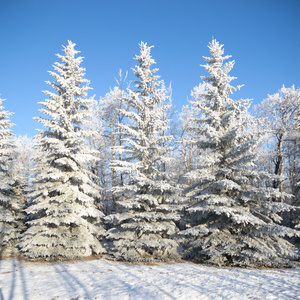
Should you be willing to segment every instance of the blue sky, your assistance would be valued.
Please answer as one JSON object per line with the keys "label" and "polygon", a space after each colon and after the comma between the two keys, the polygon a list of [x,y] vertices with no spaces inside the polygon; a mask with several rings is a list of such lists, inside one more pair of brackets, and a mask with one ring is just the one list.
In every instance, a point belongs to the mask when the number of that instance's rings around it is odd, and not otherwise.
{"label": "blue sky", "polygon": [[54,54],[61,53],[62,45],[66,45],[68,40],[77,44],[76,49],[81,51],[81,56],[85,57],[82,66],[86,68],[86,78],[90,79],[93,90],[90,95],[96,94],[95,100],[104,95],[115,85],[115,78],[120,68],[129,72],[128,81],[133,79],[131,68],[135,65],[134,56],[139,53],[139,43],[143,41],[155,46],[152,50],[152,55],[157,63],[161,77],[167,84],[172,82],[174,103],[180,111],[182,105],[186,105],[192,88],[201,81],[200,76],[206,74],[204,69],[198,65],[204,64],[203,56],[210,55],[207,46],[213,36],[224,46],[225,54],[230,54],[236,63],[230,74],[239,78],[232,83],[245,85],[233,98],[251,98],[256,105],[269,95],[277,92],[283,85],[300,87],[300,0],[294,0],[197,0],[80,0],[0,0],[0,97],[6,99],[4,107],[15,114],[10,118],[15,125],[12,131],[17,134],[33,136],[41,125],[31,118],[40,115],[38,102],[46,100],[42,90],[52,90],[44,81],[53,79],[47,72],[58,59]]}

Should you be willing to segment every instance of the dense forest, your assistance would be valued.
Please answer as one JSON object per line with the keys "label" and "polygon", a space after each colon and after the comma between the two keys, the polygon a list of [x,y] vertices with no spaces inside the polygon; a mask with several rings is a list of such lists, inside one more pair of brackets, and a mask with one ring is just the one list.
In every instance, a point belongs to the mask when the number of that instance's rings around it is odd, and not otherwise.
{"label": "dense forest", "polygon": [[59,61],[54,64],[54,70],[49,72],[53,81],[48,81],[49,91],[44,91],[46,98],[36,119],[43,127],[33,139],[23,136],[15,137],[11,131],[10,112],[5,110],[0,98],[0,257],[19,255],[31,260],[61,260],[76,259],[97,254],[109,259],[131,261],[174,260],[183,259],[219,265],[280,267],[291,265],[293,261],[299,260],[300,224],[300,88],[282,86],[276,94],[270,95],[254,108],[248,99],[233,100],[230,96],[243,87],[231,85],[235,78],[229,74],[234,65],[230,55],[224,55],[223,45],[213,39],[209,44],[210,57],[204,57],[202,66],[206,72],[198,86],[192,89],[189,102],[179,110],[172,105],[172,87],[167,85],[158,74],[159,69],[154,67],[155,61],[151,56],[151,47],[141,41],[139,54],[135,56],[134,82],[127,83],[127,76],[120,71],[114,87],[98,100],[88,96],[91,84],[85,77],[85,69],[80,66],[83,61],[71,40],[63,49],[63,54],[57,54]]}

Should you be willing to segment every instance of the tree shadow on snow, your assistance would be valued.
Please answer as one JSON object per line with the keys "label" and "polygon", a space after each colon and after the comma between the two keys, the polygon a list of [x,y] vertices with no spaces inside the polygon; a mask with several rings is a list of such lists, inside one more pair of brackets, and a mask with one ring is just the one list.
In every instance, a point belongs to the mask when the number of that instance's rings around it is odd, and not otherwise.
{"label": "tree shadow on snow", "polygon": [[53,263],[53,266],[57,274],[61,277],[65,284],[64,285],[67,291],[68,292],[79,293],[83,291],[84,292],[84,296],[88,299],[92,299],[92,298],[84,283],[79,280],[74,274],[74,272],[70,272],[68,269],[68,265],[63,264],[65,263],[59,262],[61,263]]}
{"label": "tree shadow on snow", "polygon": [[11,277],[12,275],[11,282],[9,296],[8,300],[9,299],[13,299],[14,297],[15,290],[16,284],[17,272],[16,263],[16,259],[14,258],[12,258],[11,261],[12,264],[11,267],[12,272]]}
{"label": "tree shadow on snow", "polygon": [[24,261],[22,259],[18,259],[18,265],[19,275],[21,280],[23,296],[24,300],[29,300],[28,289],[27,291],[26,277],[24,271]]}
{"label": "tree shadow on snow", "polygon": [[[26,279],[24,273],[23,265],[23,261],[19,258],[17,257],[13,257],[5,260],[7,261],[5,262],[10,262],[11,264],[10,270],[4,273],[3,273],[6,279],[10,281],[10,285],[8,297],[9,300],[16,299],[15,295],[16,291],[17,282],[21,281],[23,299],[21,299],[28,300],[29,298],[26,283]],[[2,288],[0,286],[0,300],[4,300],[4,297]],[[0,260],[0,268],[1,270],[2,260]]]}
{"label": "tree shadow on snow", "polygon": [[[103,273],[105,277],[105,286],[102,287],[104,292],[108,290],[107,285],[111,286],[110,287],[109,292],[111,294],[105,296],[117,296],[121,297],[128,296],[133,299],[158,299],[162,297],[171,299],[175,299],[176,298],[160,285],[161,279],[161,274],[156,273],[154,276],[147,276],[148,268],[146,271],[146,264],[144,270],[139,266],[133,264],[131,265],[125,264],[121,262],[112,262],[103,260],[102,262],[106,264],[105,269],[101,263],[101,270],[97,265],[97,263],[93,264],[92,262],[86,262],[87,266],[89,264],[96,272],[91,277],[95,278],[97,275],[100,279]],[[103,284],[103,281],[100,283]],[[168,276],[168,280],[170,279]],[[126,295],[124,294],[126,291]]]}

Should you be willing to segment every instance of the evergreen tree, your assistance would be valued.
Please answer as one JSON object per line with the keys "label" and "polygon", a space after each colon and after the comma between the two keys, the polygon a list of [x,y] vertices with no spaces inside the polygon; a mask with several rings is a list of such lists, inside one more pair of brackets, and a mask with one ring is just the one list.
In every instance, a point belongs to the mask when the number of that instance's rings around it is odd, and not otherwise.
{"label": "evergreen tree", "polygon": [[89,133],[83,130],[90,115],[88,107],[94,101],[86,97],[89,89],[89,81],[84,78],[84,68],[80,67],[83,57],[76,57],[75,44],[69,41],[68,46],[63,49],[65,55],[56,54],[62,62],[54,65],[55,72],[49,72],[55,82],[47,82],[56,92],[44,91],[49,98],[44,102],[39,103],[44,107],[40,110],[47,117],[36,117],[38,121],[44,125],[45,130],[40,130],[36,138],[37,152],[35,174],[33,190],[30,194],[30,206],[25,210],[31,220],[27,222],[29,227],[23,236],[20,245],[24,256],[30,259],[38,259],[43,258],[47,260],[62,259],[72,259],[102,253],[103,249],[98,239],[105,232],[100,222],[103,215],[95,206],[94,199],[98,197],[99,188],[92,180],[93,175],[88,170],[88,163],[95,159],[94,153],[87,145],[86,139]]}
{"label": "evergreen tree", "polygon": [[193,95],[195,99],[189,103],[199,112],[193,123],[194,134],[200,138],[195,141],[201,153],[197,168],[186,175],[194,183],[186,194],[193,199],[196,204],[188,210],[190,221],[186,229],[179,234],[183,237],[184,257],[218,265],[257,266],[276,266],[286,264],[285,258],[296,256],[292,245],[282,237],[293,236],[297,232],[278,224],[282,221],[279,212],[292,209],[289,205],[270,201],[285,196],[274,188],[266,188],[260,183],[275,178],[266,173],[258,172],[255,168],[256,149],[260,139],[251,128],[254,123],[247,112],[250,104],[250,100],[232,100],[229,95],[241,87],[234,87],[229,83],[235,78],[228,75],[235,61],[224,62],[231,56],[224,56],[223,46],[213,39],[209,46],[211,57],[205,57],[207,64],[203,66],[209,75],[201,78],[205,81],[205,90],[199,93],[195,89]]}
{"label": "evergreen tree", "polygon": [[158,69],[150,69],[155,62],[150,55],[151,48],[142,42],[140,46],[140,54],[134,58],[139,64],[133,70],[138,80],[134,82],[137,90],[129,90],[129,105],[130,109],[121,111],[130,122],[119,125],[123,139],[123,145],[115,148],[118,153],[123,155],[123,159],[113,161],[112,166],[116,172],[126,173],[130,175],[130,180],[122,185],[115,188],[115,193],[128,194],[132,197],[118,203],[123,210],[106,218],[109,224],[115,227],[108,231],[107,237],[113,258],[124,260],[140,260],[178,258],[177,243],[169,237],[177,231],[174,221],[179,218],[175,210],[167,204],[168,194],[172,193],[173,188],[169,181],[168,173],[165,166],[169,159],[167,141],[173,138],[166,134],[169,121],[165,116],[166,107],[165,103],[166,97],[165,89],[156,73]]}
{"label": "evergreen tree", "polygon": [[15,155],[15,145],[13,141],[13,136],[9,127],[13,126],[9,119],[12,113],[5,111],[2,103],[3,99],[0,99],[0,174],[1,178],[0,183],[0,257],[10,255],[17,253],[16,243],[17,245],[21,233],[24,229],[23,221],[24,215],[23,211],[24,203],[22,203],[20,194],[18,191],[19,182],[14,178],[12,170],[13,168],[13,163]]}

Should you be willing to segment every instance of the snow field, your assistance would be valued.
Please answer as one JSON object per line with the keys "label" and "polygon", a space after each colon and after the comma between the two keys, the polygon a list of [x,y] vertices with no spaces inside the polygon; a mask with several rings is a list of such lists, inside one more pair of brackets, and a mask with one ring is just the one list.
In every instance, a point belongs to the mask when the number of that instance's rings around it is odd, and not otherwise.
{"label": "snow field", "polygon": [[191,263],[168,263],[146,264],[134,264],[109,261],[100,259],[96,260],[48,263],[34,262],[12,259],[0,260],[0,300],[17,299],[39,300],[56,299],[163,299],[239,299],[300,299],[300,268],[292,269],[246,269],[210,267]]}

